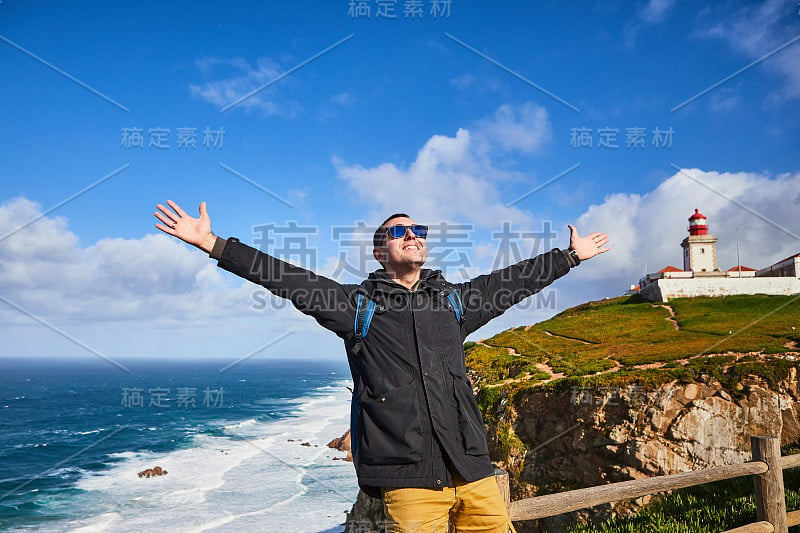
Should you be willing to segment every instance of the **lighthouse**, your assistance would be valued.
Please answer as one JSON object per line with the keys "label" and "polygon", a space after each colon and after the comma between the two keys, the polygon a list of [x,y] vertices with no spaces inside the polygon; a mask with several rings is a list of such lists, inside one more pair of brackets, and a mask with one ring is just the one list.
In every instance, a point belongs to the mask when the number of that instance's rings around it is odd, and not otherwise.
{"label": "lighthouse", "polygon": [[637,292],[644,299],[655,302],[666,302],[673,298],[706,297],[718,297],[743,294],[787,295],[800,294],[800,252],[760,270],[738,265],[728,270],[720,270],[718,266],[716,246],[717,238],[709,232],[708,218],[696,209],[689,219],[688,235],[681,243],[684,261],[683,270],[670,265],[654,273],[649,273],[640,279],[638,286],[632,286],[630,294]]}
{"label": "lighthouse", "polygon": [[690,271],[695,273],[702,272],[714,272],[719,270],[717,261],[716,246],[717,238],[708,232],[708,224],[707,217],[700,213],[696,207],[694,214],[689,217],[689,236],[682,241],[681,245],[683,249],[684,267],[684,271]]}

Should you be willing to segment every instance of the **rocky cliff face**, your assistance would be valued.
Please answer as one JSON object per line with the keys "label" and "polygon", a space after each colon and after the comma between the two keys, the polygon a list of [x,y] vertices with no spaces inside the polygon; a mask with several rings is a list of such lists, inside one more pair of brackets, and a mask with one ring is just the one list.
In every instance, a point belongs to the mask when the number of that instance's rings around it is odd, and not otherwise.
{"label": "rocky cliff face", "polygon": [[[512,474],[512,500],[560,491],[651,476],[671,474],[720,465],[744,462],[750,459],[750,435],[780,436],[782,445],[797,442],[800,437],[800,408],[796,368],[791,368],[788,376],[771,385],[758,376],[745,376],[732,392],[710,377],[690,383],[672,382],[646,392],[635,387],[577,387],[561,392],[531,390],[499,401],[485,416],[493,459]],[[622,502],[613,506],[522,525],[520,531],[555,531],[583,516],[623,512],[640,502]]]}
{"label": "rocky cliff face", "polygon": [[[349,462],[353,461],[351,449],[351,434],[349,428],[342,436],[332,439],[327,445],[327,447],[342,451],[347,453],[346,457],[342,459]],[[339,457],[334,457],[334,460],[339,460]]]}

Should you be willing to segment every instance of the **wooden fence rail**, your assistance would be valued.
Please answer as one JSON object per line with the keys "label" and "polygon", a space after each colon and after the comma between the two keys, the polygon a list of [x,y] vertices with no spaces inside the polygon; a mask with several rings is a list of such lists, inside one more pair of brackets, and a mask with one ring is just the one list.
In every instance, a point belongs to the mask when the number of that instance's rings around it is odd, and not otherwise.
{"label": "wooden fence rail", "polygon": [[521,521],[543,518],[617,501],[749,475],[754,476],[756,505],[758,522],[732,529],[724,533],[788,533],[788,526],[800,525],[800,511],[786,512],[782,470],[800,466],[800,454],[780,457],[780,440],[775,437],[752,436],[751,443],[753,461],[746,463],[722,466],[684,473],[620,482],[509,502],[508,475],[504,472],[496,478],[506,499],[512,521]]}

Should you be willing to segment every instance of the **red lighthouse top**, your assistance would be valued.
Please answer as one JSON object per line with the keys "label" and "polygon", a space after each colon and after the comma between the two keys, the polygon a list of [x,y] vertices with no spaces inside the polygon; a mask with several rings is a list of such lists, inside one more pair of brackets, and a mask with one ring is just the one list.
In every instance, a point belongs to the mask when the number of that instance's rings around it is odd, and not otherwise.
{"label": "red lighthouse top", "polygon": [[707,217],[700,213],[696,207],[694,214],[688,219],[689,223],[689,231],[690,235],[707,235],[708,233]]}

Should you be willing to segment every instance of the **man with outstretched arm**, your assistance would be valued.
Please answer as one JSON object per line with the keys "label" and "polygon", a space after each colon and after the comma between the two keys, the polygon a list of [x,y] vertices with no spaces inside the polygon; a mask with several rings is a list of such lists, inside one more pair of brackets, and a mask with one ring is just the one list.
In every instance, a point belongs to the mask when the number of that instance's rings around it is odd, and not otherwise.
{"label": "man with outstretched arm", "polygon": [[570,247],[566,250],[555,249],[464,283],[449,283],[438,270],[425,269],[427,228],[401,212],[390,216],[375,230],[373,256],[382,266],[360,284],[342,284],[280,260],[239,242],[236,238],[223,239],[213,235],[205,202],[200,204],[198,219],[190,216],[172,201],[157,206],[158,229],[206,251],[222,268],[262,286],[284,299],[344,340],[354,384],[351,418],[351,437],[354,462],[360,487],[373,496],[382,497],[386,514],[398,533],[446,531],[507,533],[513,529],[494,477],[482,419],[466,373],[463,343],[467,336],[512,306],[542,289],[582,262],[608,250],[608,235],[596,232],[583,237],[570,225]]}

